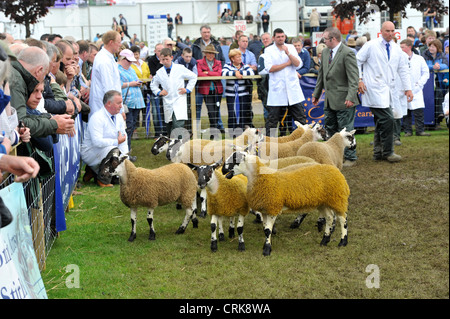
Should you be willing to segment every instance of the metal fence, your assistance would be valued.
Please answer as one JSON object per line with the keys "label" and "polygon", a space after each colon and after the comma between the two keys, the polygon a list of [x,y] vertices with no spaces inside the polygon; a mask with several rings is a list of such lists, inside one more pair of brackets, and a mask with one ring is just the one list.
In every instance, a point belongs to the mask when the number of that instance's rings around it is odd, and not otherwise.
{"label": "metal fence", "polygon": [[[45,261],[57,236],[57,233],[54,226],[55,188],[55,174],[53,173],[45,177],[38,177],[23,183],[23,187],[29,219],[32,230],[32,238],[35,252],[40,271],[45,270]],[[14,183],[14,175],[10,174],[5,174],[3,180],[0,184],[0,189],[4,188],[13,183]],[[12,150],[11,155],[20,155],[23,144]],[[53,152],[45,153],[51,160],[54,166]],[[37,159],[37,155],[34,151],[30,156]]]}

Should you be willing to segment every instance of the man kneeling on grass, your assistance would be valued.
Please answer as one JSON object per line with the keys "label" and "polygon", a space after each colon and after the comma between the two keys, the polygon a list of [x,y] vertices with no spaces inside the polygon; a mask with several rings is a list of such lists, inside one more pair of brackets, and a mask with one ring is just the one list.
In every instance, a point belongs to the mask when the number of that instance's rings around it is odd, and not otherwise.
{"label": "man kneeling on grass", "polygon": [[88,125],[81,148],[81,158],[86,164],[86,171],[82,181],[87,182],[94,178],[99,186],[104,187],[112,187],[111,180],[111,176],[108,171],[108,163],[113,155],[117,157],[121,154],[126,154],[129,152],[127,140],[126,127],[125,122],[122,115],[118,115],[122,107],[122,97],[121,92],[111,90],[105,93],[103,100],[104,107],[100,110],[92,115],[89,121]]}

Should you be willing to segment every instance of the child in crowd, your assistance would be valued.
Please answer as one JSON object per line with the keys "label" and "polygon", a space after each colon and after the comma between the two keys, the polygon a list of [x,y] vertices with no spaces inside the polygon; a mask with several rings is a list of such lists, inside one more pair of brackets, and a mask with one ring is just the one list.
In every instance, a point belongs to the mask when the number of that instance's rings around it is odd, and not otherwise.
{"label": "child in crowd", "polygon": [[[156,73],[151,83],[151,91],[157,96],[162,97],[164,104],[164,119],[167,124],[168,134],[171,135],[172,131],[179,128],[184,128],[185,121],[188,120],[186,94],[191,92],[194,88],[197,81],[197,75],[193,72],[181,65],[173,63],[173,58],[172,51],[167,48],[161,49],[160,61],[163,66]],[[180,131],[176,137],[181,138]],[[189,81],[185,87],[185,80]],[[159,87],[161,84],[162,90]]]}

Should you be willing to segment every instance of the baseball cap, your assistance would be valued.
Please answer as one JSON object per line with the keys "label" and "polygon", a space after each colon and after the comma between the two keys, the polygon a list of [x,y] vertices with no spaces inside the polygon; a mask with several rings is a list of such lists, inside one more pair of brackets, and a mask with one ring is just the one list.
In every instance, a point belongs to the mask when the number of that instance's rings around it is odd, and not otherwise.
{"label": "baseball cap", "polygon": [[125,57],[128,61],[135,62],[137,61],[134,56],[134,55],[132,51],[128,49],[126,49],[122,50],[119,54],[120,56]]}

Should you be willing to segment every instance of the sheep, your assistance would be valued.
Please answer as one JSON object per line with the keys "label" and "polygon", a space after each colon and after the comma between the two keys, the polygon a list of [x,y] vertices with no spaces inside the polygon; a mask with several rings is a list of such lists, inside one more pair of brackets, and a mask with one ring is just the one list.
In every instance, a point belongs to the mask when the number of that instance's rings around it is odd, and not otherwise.
{"label": "sheep", "polygon": [[197,140],[193,140],[188,143],[182,144],[182,140],[176,139],[169,143],[167,154],[167,158],[173,162],[194,163],[202,165],[211,164],[230,155],[234,150],[234,146],[244,146],[256,142],[259,132],[257,128],[247,128],[241,135],[232,140],[226,139],[212,140],[214,141],[201,139]]}
{"label": "sheep", "polygon": [[173,140],[169,138],[169,137],[161,135],[155,140],[155,141],[151,149],[151,153],[154,155],[157,155],[165,151],[167,151],[169,143]]}
{"label": "sheep", "polygon": [[247,200],[251,209],[259,211],[263,214],[265,241],[263,252],[264,257],[270,255],[272,249],[271,244],[272,229],[277,216],[284,212],[288,213],[318,208],[326,217],[326,225],[324,234],[320,246],[326,246],[330,240],[332,225],[333,212],[337,214],[341,230],[341,239],[338,246],[346,246],[348,242],[347,231],[347,218],[348,200],[350,192],[347,182],[341,172],[335,166],[324,164],[314,164],[289,170],[275,170],[264,165],[257,156],[241,152],[234,152],[225,162],[222,168],[222,172],[227,178],[231,178],[235,175],[242,174],[248,178],[247,191]]}
{"label": "sheep", "polygon": [[294,122],[297,127],[291,134],[286,136],[276,137],[265,136],[264,141],[268,142],[283,143],[295,140],[299,138],[304,134],[306,126],[302,125],[299,121],[294,121]]}
{"label": "sheep", "polygon": [[[188,166],[197,171],[198,175],[198,186],[203,189],[206,188],[208,201],[207,208],[208,213],[211,217],[211,252],[217,251],[217,245],[216,228],[219,220],[219,239],[224,237],[221,228],[221,222],[224,217],[229,217],[232,222],[234,216],[239,215],[237,225],[237,229],[239,241],[238,248],[239,251],[244,251],[245,247],[243,235],[244,220],[245,216],[249,213],[249,209],[246,196],[247,190],[247,178],[242,175],[237,178],[232,180],[228,179],[217,169],[222,165],[222,159],[212,165],[204,165],[198,166],[194,164],[188,163]],[[234,228],[230,227],[230,238],[234,237]]]}
{"label": "sheep", "polygon": [[174,202],[180,203],[185,210],[186,214],[183,222],[176,232],[176,234],[183,234],[192,216],[193,210],[193,204],[196,199],[197,182],[193,172],[187,165],[178,163],[173,163],[154,169],[137,168],[132,162],[127,159],[127,155],[113,162],[111,169],[113,175],[119,176],[120,184],[120,197],[122,201],[131,211],[131,220],[132,230],[128,241],[133,242],[136,237],[136,233],[137,207],[143,206],[148,208],[147,220],[150,228],[149,240],[155,240],[156,236],[153,220],[154,209],[159,206],[165,205]]}
{"label": "sheep", "polygon": [[340,171],[343,167],[344,153],[346,147],[353,151],[356,147],[356,140],[354,136],[356,129],[349,132],[344,128],[339,132],[335,133],[332,137],[325,142],[309,142],[304,144],[298,149],[297,154],[299,156],[305,156],[309,157],[313,159],[317,162],[323,164],[328,164],[336,166]]}
{"label": "sheep", "polygon": [[321,140],[325,139],[326,133],[321,125],[315,124],[312,128],[307,125],[303,135],[299,138],[292,141],[287,142],[283,143],[278,143],[262,141],[263,142],[258,141],[256,144],[256,150],[259,156],[263,158],[271,160],[287,157],[296,156],[299,148],[304,144],[308,142],[314,141]]}

